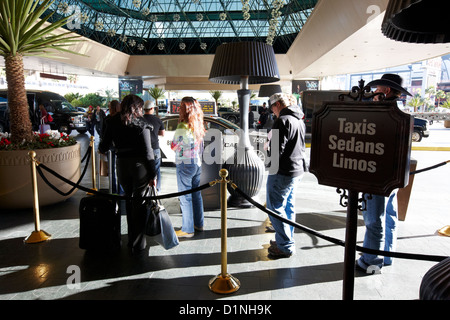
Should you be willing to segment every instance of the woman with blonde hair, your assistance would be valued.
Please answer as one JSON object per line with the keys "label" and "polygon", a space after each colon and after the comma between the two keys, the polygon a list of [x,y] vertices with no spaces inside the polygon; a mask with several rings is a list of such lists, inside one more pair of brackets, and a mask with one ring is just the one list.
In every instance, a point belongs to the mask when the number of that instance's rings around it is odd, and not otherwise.
{"label": "woman with blonde hair", "polygon": [[[191,97],[184,97],[181,102],[179,113],[179,123],[175,132],[171,147],[175,152],[178,191],[180,192],[198,187],[200,183],[201,169],[203,146],[203,138],[205,134],[205,130],[203,122],[203,112],[201,107],[197,100]],[[196,192],[185,195],[179,197],[182,214],[182,228],[176,232],[179,238],[186,237],[192,237],[194,234],[194,229],[199,231],[203,230],[203,222],[204,216],[201,192]]]}

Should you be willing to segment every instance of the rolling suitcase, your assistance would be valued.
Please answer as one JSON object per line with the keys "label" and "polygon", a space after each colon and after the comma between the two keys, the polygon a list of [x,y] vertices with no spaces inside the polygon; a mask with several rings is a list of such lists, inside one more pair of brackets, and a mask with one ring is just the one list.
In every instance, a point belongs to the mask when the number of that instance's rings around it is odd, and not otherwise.
{"label": "rolling suitcase", "polygon": [[120,248],[121,244],[121,218],[119,206],[117,201],[108,197],[99,195],[93,195],[82,198],[80,202],[79,212],[80,218],[80,228],[79,247],[83,249],[97,251],[114,251]]}

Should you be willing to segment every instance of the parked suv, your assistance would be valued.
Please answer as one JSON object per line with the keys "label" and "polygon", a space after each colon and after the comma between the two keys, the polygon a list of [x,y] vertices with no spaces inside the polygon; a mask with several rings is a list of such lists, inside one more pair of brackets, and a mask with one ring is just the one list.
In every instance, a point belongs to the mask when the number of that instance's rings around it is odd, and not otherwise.
{"label": "parked suv", "polygon": [[[239,124],[240,120],[240,112],[238,111],[233,111],[233,109],[225,107],[220,107],[218,110],[218,115],[223,118],[233,123],[238,124]],[[259,109],[260,107],[256,105],[250,105],[249,108],[253,113],[254,114],[254,118],[255,126],[259,119]]]}
{"label": "parked suv", "polygon": [[429,137],[429,132],[427,128],[428,121],[424,119],[414,117],[414,130],[412,136],[412,141],[415,142],[419,142],[424,138]]}
{"label": "parked suv", "polygon": [[[27,90],[27,96],[29,107],[29,114],[33,129],[37,132],[40,122],[39,104],[43,104],[48,113],[52,115],[53,121],[49,124],[52,130],[57,130],[69,134],[74,130],[76,130],[80,133],[84,133],[87,131],[86,122],[83,112],[80,112],[74,107],[62,96],[56,93],[45,91],[31,90]],[[7,90],[0,90],[0,131],[7,132],[10,130],[9,114],[9,109],[7,103]]]}

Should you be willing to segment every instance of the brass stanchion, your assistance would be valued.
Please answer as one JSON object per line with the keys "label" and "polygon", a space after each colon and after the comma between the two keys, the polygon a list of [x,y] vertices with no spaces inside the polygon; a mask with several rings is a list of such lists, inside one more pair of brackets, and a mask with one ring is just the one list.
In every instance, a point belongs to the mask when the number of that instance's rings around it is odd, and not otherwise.
{"label": "brass stanchion", "polygon": [[233,276],[227,273],[227,215],[226,217],[227,209],[227,201],[226,197],[227,187],[227,182],[225,178],[228,176],[228,171],[225,169],[221,169],[219,173],[221,180],[220,190],[221,200],[221,273],[209,281],[209,286],[210,290],[216,293],[223,294],[227,294],[235,292],[240,288],[240,281]]}
{"label": "brass stanchion", "polygon": [[37,160],[35,159],[36,155],[35,151],[30,151],[28,154],[30,158],[31,168],[32,179],[33,197],[33,209],[35,221],[35,231],[32,232],[30,236],[29,236],[23,241],[26,243],[37,243],[45,241],[51,238],[51,235],[40,229],[39,205],[38,194],[37,180],[36,167]]}
{"label": "brass stanchion", "polygon": [[[91,156],[92,166],[91,165],[92,171],[91,169],[92,175],[92,189],[96,191],[98,190],[96,187],[96,167],[95,148],[95,142],[94,144],[95,137],[93,136],[90,137]],[[90,194],[92,193],[87,193]]]}

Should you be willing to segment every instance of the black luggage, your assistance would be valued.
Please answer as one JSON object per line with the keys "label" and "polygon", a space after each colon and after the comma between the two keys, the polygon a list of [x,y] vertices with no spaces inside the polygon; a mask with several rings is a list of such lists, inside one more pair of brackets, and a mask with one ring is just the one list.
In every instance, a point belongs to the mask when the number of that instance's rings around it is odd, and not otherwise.
{"label": "black luggage", "polygon": [[80,228],[79,247],[83,249],[99,251],[113,251],[120,248],[121,244],[121,218],[119,206],[117,201],[108,197],[99,195],[93,195],[82,198],[80,202],[79,215],[80,213]]}

